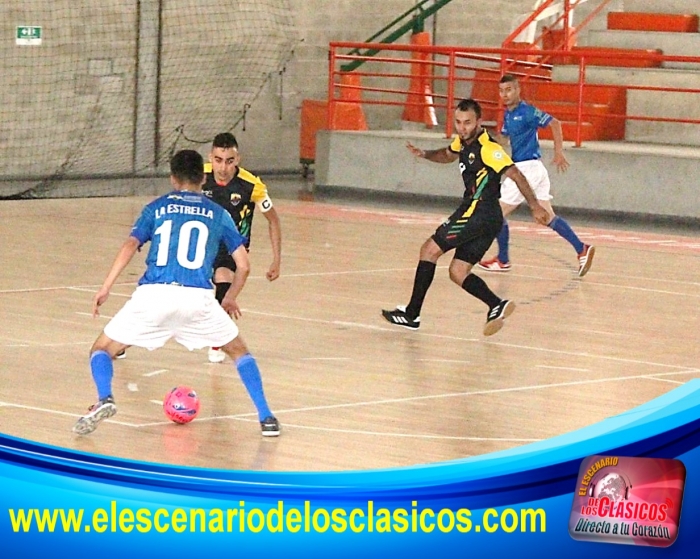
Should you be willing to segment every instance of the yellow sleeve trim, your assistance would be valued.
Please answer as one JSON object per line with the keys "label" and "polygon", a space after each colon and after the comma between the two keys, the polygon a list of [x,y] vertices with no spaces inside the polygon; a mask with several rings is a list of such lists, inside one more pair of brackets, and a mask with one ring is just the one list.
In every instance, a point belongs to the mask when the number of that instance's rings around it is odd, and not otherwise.
{"label": "yellow sleeve trim", "polygon": [[460,153],[461,149],[461,141],[459,136],[456,136],[450,145],[449,148],[452,152],[456,153]]}
{"label": "yellow sleeve trim", "polygon": [[251,196],[251,200],[255,203],[259,203],[268,198],[267,186],[261,181],[261,179],[243,168],[239,167],[238,177],[252,184],[253,184],[253,190]]}
{"label": "yellow sleeve trim", "polygon": [[513,162],[509,155],[505,152],[501,145],[491,140],[487,133],[485,133],[480,136],[478,140],[482,147],[481,150],[481,155],[483,163],[491,168],[498,173],[499,173],[505,168],[513,165]]}

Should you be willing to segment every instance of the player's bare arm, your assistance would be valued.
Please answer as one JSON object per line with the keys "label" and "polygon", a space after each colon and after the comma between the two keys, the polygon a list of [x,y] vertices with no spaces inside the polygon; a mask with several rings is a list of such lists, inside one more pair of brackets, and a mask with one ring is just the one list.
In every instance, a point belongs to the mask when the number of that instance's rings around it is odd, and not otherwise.
{"label": "player's bare arm", "polygon": [[93,317],[99,316],[99,307],[105,303],[108,298],[110,291],[120,274],[129,263],[140,246],[140,241],[134,237],[130,236],[123,244],[118,253],[107,276],[104,281],[102,286],[93,298]]}
{"label": "player's bare arm", "polygon": [[523,195],[531,210],[534,220],[538,223],[546,226],[549,222],[549,215],[545,209],[538,201],[530,185],[525,177],[519,169],[514,164],[504,172],[504,176],[513,180],[520,191]]}
{"label": "player's bare arm", "polygon": [[279,277],[281,264],[281,225],[280,220],[275,208],[273,207],[263,214],[268,219],[268,226],[273,256],[273,260],[266,274],[266,276],[269,281],[273,281]]}
{"label": "player's bare arm", "polygon": [[552,131],[554,150],[554,156],[552,162],[556,167],[559,172],[564,172],[569,168],[569,163],[564,155],[563,146],[563,135],[561,123],[558,119],[553,118],[549,125]]}
{"label": "player's bare arm", "polygon": [[455,161],[459,158],[458,154],[454,153],[447,148],[443,148],[434,150],[423,150],[414,146],[411,142],[407,142],[406,147],[415,157],[426,159],[433,162],[440,163],[451,163]]}
{"label": "player's bare arm", "polygon": [[237,298],[242,290],[250,271],[250,267],[248,254],[244,246],[240,245],[231,255],[236,263],[236,272],[233,276],[233,280],[224,298],[221,303],[223,309],[235,318],[239,318],[242,314],[237,302]]}

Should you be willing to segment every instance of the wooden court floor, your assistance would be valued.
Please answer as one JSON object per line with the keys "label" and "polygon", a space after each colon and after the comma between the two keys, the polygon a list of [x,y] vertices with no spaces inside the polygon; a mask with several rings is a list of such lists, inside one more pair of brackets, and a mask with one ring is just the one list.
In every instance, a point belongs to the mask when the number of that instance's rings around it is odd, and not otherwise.
{"label": "wooden court floor", "polygon": [[[119,413],[87,438],[73,435],[70,427],[96,397],[88,366],[88,349],[110,316],[126,301],[143,269],[141,254],[125,272],[98,320],[90,316],[91,299],[147,198],[0,201],[0,428],[7,434],[58,446],[138,460],[228,469],[328,471],[396,467],[455,459],[501,450],[566,433],[629,410],[700,376],[700,241],[696,232],[680,233],[578,226],[580,237],[598,248],[590,275],[578,280],[574,251],[555,234],[528,221],[512,221],[512,272],[503,275],[481,273],[495,292],[519,305],[500,333],[488,339],[481,334],[486,308],[449,282],[445,256],[423,309],[421,330],[414,332],[392,327],[383,321],[379,311],[408,301],[420,244],[449,212],[411,210],[334,202],[277,200],[284,236],[282,276],[272,284],[263,277],[271,258],[265,220],[259,215],[254,225],[251,256],[253,271],[240,300],[244,313],[238,325],[261,368],[269,402],[284,427],[279,439],[262,439],[254,410],[232,364],[208,364],[206,350],[191,352],[173,342],[154,352],[132,347],[126,359],[115,362],[114,387]],[[181,383],[195,387],[203,404],[198,420],[186,426],[173,425],[164,417],[160,403],[170,388]]]}

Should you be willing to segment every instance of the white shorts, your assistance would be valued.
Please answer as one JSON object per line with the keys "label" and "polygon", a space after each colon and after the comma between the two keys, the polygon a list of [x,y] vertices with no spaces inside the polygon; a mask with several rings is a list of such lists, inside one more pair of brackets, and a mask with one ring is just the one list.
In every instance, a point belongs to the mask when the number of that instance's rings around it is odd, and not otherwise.
{"label": "white shorts", "polygon": [[127,345],[142,347],[152,350],[163,346],[171,337],[190,350],[206,347],[219,347],[223,346],[238,336],[238,328],[231,318],[216,300],[212,290],[172,285],[156,285],[148,284],[137,287],[131,298],[104,328],[104,333],[111,339]]}
{"label": "white shorts", "polygon": [[[538,200],[548,201],[552,199],[550,192],[550,182],[548,172],[541,160],[529,160],[515,163],[516,167],[521,171],[528,181]],[[501,201],[507,205],[517,206],[526,200],[513,180],[509,178],[505,178],[501,185]]]}

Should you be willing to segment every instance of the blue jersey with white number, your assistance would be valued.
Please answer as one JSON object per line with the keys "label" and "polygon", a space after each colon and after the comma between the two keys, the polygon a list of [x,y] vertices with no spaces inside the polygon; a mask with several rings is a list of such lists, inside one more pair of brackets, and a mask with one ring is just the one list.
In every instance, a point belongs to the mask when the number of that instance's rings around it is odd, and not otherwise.
{"label": "blue jersey with white number", "polygon": [[146,260],[147,269],[138,284],[171,284],[210,289],[214,263],[220,243],[231,253],[245,241],[236,228],[231,217],[225,209],[201,194],[183,191],[174,191],[155,200],[146,206],[131,231],[131,236],[137,239],[142,245],[150,240],[151,244]]}
{"label": "blue jersey with white number", "polygon": [[518,162],[542,158],[537,134],[539,128],[546,128],[554,118],[550,115],[525,102],[521,101],[513,110],[506,110],[501,133],[509,137],[511,146],[511,157],[514,162]]}

